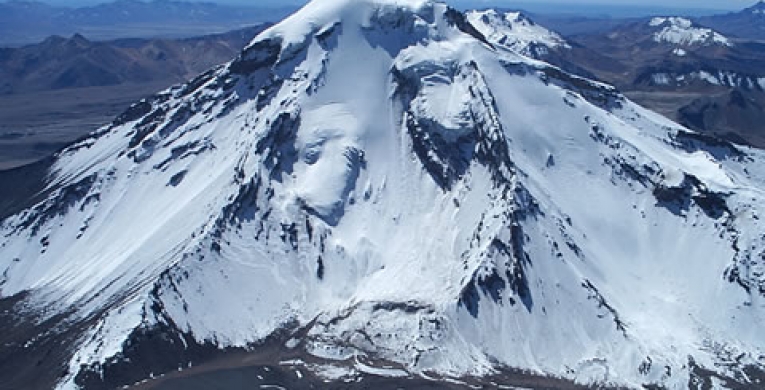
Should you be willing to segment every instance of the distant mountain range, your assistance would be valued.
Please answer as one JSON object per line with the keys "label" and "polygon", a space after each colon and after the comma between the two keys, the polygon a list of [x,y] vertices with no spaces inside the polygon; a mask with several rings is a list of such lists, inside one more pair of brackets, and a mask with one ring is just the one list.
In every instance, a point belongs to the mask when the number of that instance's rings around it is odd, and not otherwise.
{"label": "distant mountain range", "polygon": [[[658,13],[664,11],[656,11],[652,16],[664,16],[673,15],[685,17],[699,24],[713,29],[733,38],[752,40],[765,40],[765,1],[761,1],[741,11],[713,15],[697,16],[681,12]],[[644,20],[649,17],[626,17],[618,18],[607,16],[588,16],[548,13],[539,13],[529,12],[528,14],[538,23],[566,36],[586,34],[604,33],[626,23]]]}
{"label": "distant mountain range", "polygon": [[69,36],[76,33],[81,33],[93,39],[100,40],[130,37],[184,37],[223,32],[242,27],[261,23],[278,21],[293,11],[294,7],[233,6],[204,3],[164,0],[147,2],[138,0],[118,0],[113,2],[78,8],[52,6],[41,2],[27,1],[13,1],[0,3],[0,46],[17,46],[39,42],[51,35]]}
{"label": "distant mountain range", "polygon": [[15,49],[0,49],[0,95],[62,89],[101,86],[110,86],[129,83],[164,82],[168,84],[183,82],[233,57],[259,32],[268,26],[264,25],[237,30],[227,33],[188,39],[125,39],[112,41],[94,42],[79,34],[67,38],[53,36],[38,44]]}

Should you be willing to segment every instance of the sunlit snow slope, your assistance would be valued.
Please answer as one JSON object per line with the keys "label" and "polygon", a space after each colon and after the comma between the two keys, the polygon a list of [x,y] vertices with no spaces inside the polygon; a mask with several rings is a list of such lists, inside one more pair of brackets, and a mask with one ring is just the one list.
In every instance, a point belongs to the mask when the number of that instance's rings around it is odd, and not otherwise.
{"label": "sunlit snow slope", "polygon": [[658,31],[654,33],[654,41],[661,43],[669,43],[676,44],[680,46],[691,46],[695,45],[706,46],[716,45],[723,46],[733,46],[728,38],[713,30],[694,25],[692,21],[688,19],[680,17],[655,17],[649,22],[649,26],[656,28]]}
{"label": "sunlit snow slope", "polygon": [[511,46],[493,45],[459,12],[429,0],[315,0],[289,19],[258,36],[234,62],[133,106],[114,123],[58,154],[37,204],[1,221],[0,293],[4,298],[29,291],[26,307],[88,320],[60,388],[75,388],[82,366],[117,362],[134,332],[165,325],[222,348],[251,345],[280,329],[304,327],[305,349],[317,357],[342,360],[363,355],[398,363],[410,372],[456,376],[488,374],[505,366],[582,381],[633,387],[654,383],[673,388],[686,387],[699,366],[732,383],[751,383],[746,373],[765,365],[762,325],[765,311],[765,231],[760,220],[765,202],[765,154],[700,136],[631,103],[610,87],[572,76],[514,52]]}

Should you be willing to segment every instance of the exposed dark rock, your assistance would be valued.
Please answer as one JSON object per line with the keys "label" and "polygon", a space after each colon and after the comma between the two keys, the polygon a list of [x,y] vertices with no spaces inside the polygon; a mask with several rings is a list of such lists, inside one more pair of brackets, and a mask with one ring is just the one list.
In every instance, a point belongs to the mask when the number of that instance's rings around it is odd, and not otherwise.
{"label": "exposed dark rock", "polygon": [[278,39],[265,39],[257,42],[246,48],[238,58],[232,62],[229,68],[232,74],[247,75],[263,68],[268,68],[274,66],[277,62],[282,49],[282,42]]}
{"label": "exposed dark rock", "polygon": [[325,270],[324,262],[322,256],[319,256],[317,260],[317,268],[316,275],[318,279],[323,280],[324,276]]}
{"label": "exposed dark rock", "polygon": [[209,150],[215,149],[214,145],[206,142],[194,141],[190,143],[172,148],[171,151],[171,156],[155,166],[154,168],[160,170],[164,170],[173,163],[184,159],[188,157],[199,155]]}
{"label": "exposed dark rock", "polygon": [[[617,311],[609,304],[605,298],[589,280],[584,280],[581,285],[590,292],[590,296],[588,298],[596,301],[598,305],[598,308],[603,309],[612,317],[617,330],[621,332],[626,338],[627,334],[627,328],[625,324],[621,319]],[[603,318],[604,314],[599,316]]]}
{"label": "exposed dark rock", "polygon": [[669,187],[662,185],[658,185],[653,189],[653,194],[657,201],[657,206],[663,207],[678,216],[685,216],[692,204],[696,205],[708,216],[713,219],[719,219],[726,215],[731,215],[730,209],[728,208],[726,199],[728,195],[711,191],[704,186],[699,179],[694,176],[686,173],[683,180],[678,186],[673,187]]}
{"label": "exposed dark rock", "polygon": [[[480,276],[476,275],[463,289],[460,295],[459,305],[464,308],[476,319],[479,311],[479,306],[482,296],[487,296],[495,302],[501,302],[505,290],[507,286],[506,282],[495,270],[487,276]],[[515,303],[511,299],[510,303]]]}
{"label": "exposed dark rock", "polygon": [[205,72],[197,76],[189,82],[184,84],[179,88],[178,92],[177,97],[184,97],[192,94],[197,91],[201,88],[206,84],[214,80],[219,68],[220,67],[216,67]]}
{"label": "exposed dark rock", "polygon": [[168,184],[173,187],[176,187],[181,184],[181,183],[185,177],[188,172],[188,171],[184,170],[176,174],[169,180]]}
{"label": "exposed dark rock", "polygon": [[412,114],[408,114],[406,120],[406,126],[413,143],[413,150],[423,164],[425,169],[439,186],[446,191],[462,178],[469,168],[476,142],[474,136],[470,135],[460,137],[453,143],[447,142],[437,129],[437,124],[427,121],[417,120]]}
{"label": "exposed dark rock", "polygon": [[762,389],[765,382],[765,371],[762,367],[748,366],[742,368],[747,377],[739,376],[734,378],[729,376],[718,373],[697,363],[693,357],[688,356],[688,365],[690,372],[690,377],[688,383],[688,389],[710,390],[715,388],[714,382],[721,383],[726,388],[736,390],[758,390]]}
{"label": "exposed dark rock", "polygon": [[47,200],[33,208],[27,218],[19,225],[18,229],[31,229],[32,235],[37,235],[44,224],[56,217],[63,215],[70,209],[80,202],[87,202],[97,200],[96,194],[91,194],[91,190],[98,178],[98,174],[95,173],[72,184],[67,185],[51,192],[51,196]]}
{"label": "exposed dark rock", "polygon": [[[527,238],[523,228],[523,222],[542,214],[535,200],[523,187],[517,186],[513,192],[512,199],[503,198],[498,200],[513,204],[503,216],[506,220],[505,224],[509,230],[509,238],[506,242],[496,237],[491,242],[487,250],[483,255],[489,263],[476,270],[470,281],[464,286],[458,304],[467,310],[473,317],[477,317],[481,298],[486,297],[497,303],[502,304],[505,300],[513,306],[517,303],[516,298],[520,300],[526,309],[531,313],[534,304],[526,269],[532,265],[532,261],[525,249],[527,244]],[[473,236],[473,246],[477,246],[483,233],[483,223],[481,223]]]}
{"label": "exposed dark rock", "polygon": [[720,138],[693,132],[679,130],[672,137],[675,145],[689,152],[704,151],[708,152],[718,160],[733,159],[740,161],[747,157],[746,153],[728,141],[724,140]]}
{"label": "exposed dark rock", "polygon": [[167,113],[167,109],[164,107],[158,107],[142,118],[142,119],[135,127],[135,131],[128,145],[129,148],[134,148],[142,144],[149,135],[156,130],[160,123],[161,123],[165,120]]}
{"label": "exposed dark rock", "polygon": [[434,313],[433,307],[414,301],[410,301],[408,302],[377,302],[373,304],[372,309],[374,311],[399,311],[410,314],[422,312]]}
{"label": "exposed dark rock", "polygon": [[452,8],[449,8],[444,15],[447,21],[451,24],[455,26],[461,31],[473,37],[487,45],[493,48],[493,46],[480,31],[477,30],[467,19],[465,14]]}
{"label": "exposed dark rock", "polygon": [[251,221],[255,219],[257,214],[260,210],[258,203],[259,196],[262,189],[262,181],[260,177],[252,178],[246,183],[241,185],[235,198],[224,207],[222,211],[219,223],[219,228],[224,229],[223,223],[240,225],[245,221]]}
{"label": "exposed dark rock", "polygon": [[78,385],[85,389],[104,390],[119,388],[127,385],[132,385],[155,374],[176,371],[180,368],[186,368],[190,365],[203,363],[224,355],[226,351],[221,350],[211,342],[200,343],[195,340],[192,335],[181,332],[171,323],[162,324],[149,328],[143,327],[135,330],[124,344],[121,352],[108,360],[103,364],[96,364],[82,367],[75,380]]}
{"label": "exposed dark rock", "polygon": [[264,160],[266,168],[271,171],[271,178],[281,182],[281,174],[291,174],[294,166],[298,159],[298,152],[295,143],[298,129],[300,125],[300,117],[287,113],[281,113],[271,125],[269,133],[258,141],[255,151],[258,155],[265,156]]}
{"label": "exposed dark rock", "polygon": [[152,104],[145,99],[144,99],[139,102],[130,106],[129,108],[115,119],[112,124],[116,126],[122,125],[139,119],[144,116],[150,113],[152,108]]}
{"label": "exposed dark rock", "polygon": [[[765,297],[765,251],[757,250],[758,246],[754,245],[742,248],[739,243],[738,235],[736,233],[732,241],[732,248],[735,253],[732,264],[726,270],[724,276],[728,282],[737,284],[742,288],[750,295],[758,294]],[[756,242],[762,244],[765,240],[765,235],[760,235]]]}

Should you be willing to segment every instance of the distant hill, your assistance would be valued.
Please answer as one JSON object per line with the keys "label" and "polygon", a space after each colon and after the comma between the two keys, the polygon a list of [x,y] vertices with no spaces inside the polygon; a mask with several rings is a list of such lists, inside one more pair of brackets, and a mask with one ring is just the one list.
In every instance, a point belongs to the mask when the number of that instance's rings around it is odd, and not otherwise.
{"label": "distant hill", "polygon": [[765,1],[761,1],[753,6],[738,12],[699,18],[698,21],[723,33],[744,39],[759,40],[765,40]]}
{"label": "distant hill", "polygon": [[761,91],[765,88],[765,45],[738,41],[728,36],[683,17],[657,17],[620,25],[604,33],[581,35],[571,38],[576,42],[599,53],[609,56],[623,65],[621,71],[611,73],[600,71],[596,64],[588,63],[582,64],[601,79],[624,90],[641,89],[651,89],[675,91],[679,89],[701,91],[711,88],[739,88]]}
{"label": "distant hill", "polygon": [[580,61],[573,61],[594,74],[600,79],[616,86],[637,102],[696,130],[736,142],[765,148],[765,134],[762,124],[765,119],[765,44],[752,40],[745,40],[704,25],[696,20],[680,17],[657,17],[624,23],[606,32],[579,35],[570,39],[589,49],[607,56],[622,65],[611,70],[601,66],[602,61],[588,61],[586,56],[580,56]]}
{"label": "distant hill", "polygon": [[38,42],[51,35],[69,36],[79,32],[95,40],[104,40],[128,37],[159,37],[174,38],[195,36],[226,31],[245,26],[278,21],[293,11],[295,7],[263,7],[255,5],[235,6],[168,0],[143,1],[137,0],[121,0],[92,6],[76,8],[51,6],[41,2],[15,1],[0,3],[0,46],[18,46]]}
{"label": "distant hill", "polygon": [[222,34],[186,39],[127,39],[103,42],[94,42],[79,34],[67,38],[53,36],[38,44],[15,49],[4,49],[0,51],[0,94],[12,94],[85,87],[110,86],[128,83],[164,82],[170,84],[184,81],[235,56],[250,39],[267,26],[263,25]]}
{"label": "distant hill", "polygon": [[716,136],[740,143],[746,143],[761,147],[765,146],[765,134],[762,130],[765,122],[765,96],[761,93],[735,89],[722,95],[701,97],[681,108],[678,114],[678,121],[688,127],[703,132],[710,133]]}

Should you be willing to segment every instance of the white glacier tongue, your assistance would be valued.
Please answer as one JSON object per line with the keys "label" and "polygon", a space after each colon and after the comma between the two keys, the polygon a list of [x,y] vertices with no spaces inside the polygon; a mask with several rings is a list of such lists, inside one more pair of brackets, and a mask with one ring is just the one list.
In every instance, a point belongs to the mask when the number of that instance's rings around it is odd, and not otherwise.
{"label": "white glacier tongue", "polygon": [[413,375],[482,376],[512,367],[583,383],[633,387],[651,384],[679,389],[695,379],[747,384],[762,370],[765,342],[757,326],[765,311],[765,237],[762,224],[765,153],[700,136],[631,103],[611,87],[573,76],[510,50],[497,50],[470,18],[436,1],[316,1],[258,37],[233,62],[136,104],[111,124],[58,154],[37,202],[0,222],[0,293],[4,298],[26,294],[25,307],[47,317],[63,314],[82,331],[59,387],[121,387],[192,361],[135,363],[143,354],[185,357],[203,348],[251,347],[275,334],[290,334],[313,357],[351,362],[362,357],[389,362]]}

